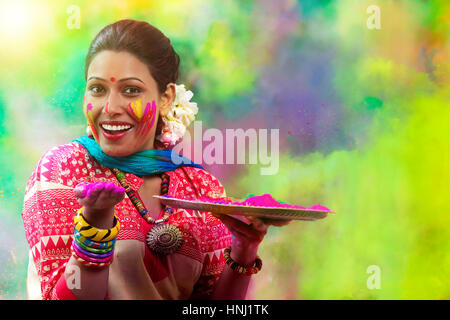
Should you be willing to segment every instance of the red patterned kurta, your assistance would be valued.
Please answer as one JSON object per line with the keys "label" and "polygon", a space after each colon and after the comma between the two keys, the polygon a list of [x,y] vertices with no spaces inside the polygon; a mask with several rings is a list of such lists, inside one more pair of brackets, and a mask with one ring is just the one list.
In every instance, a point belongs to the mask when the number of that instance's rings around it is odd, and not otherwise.
{"label": "red patterned kurta", "polygon": [[[204,298],[211,294],[224,266],[223,249],[231,243],[231,234],[221,221],[208,212],[182,209],[175,209],[168,222],[178,227],[182,232],[184,241],[182,246],[176,253],[166,256],[157,256],[148,249],[145,240],[147,232],[152,228],[139,214],[129,199],[125,197],[115,208],[121,224],[121,228],[115,247],[114,260],[110,267],[108,289],[108,299],[186,299],[198,297]],[[66,284],[64,273],[69,258],[74,229],[73,216],[80,207],[72,190],[79,182],[112,182],[120,186],[112,171],[99,163],[78,143],[74,142],[53,148],[42,157],[31,176],[26,187],[22,214],[27,240],[30,246],[30,254],[27,284],[28,298],[33,299],[65,299],[74,298]],[[166,173],[170,176],[168,195],[186,199],[195,199],[201,196],[218,197],[225,197],[225,190],[218,180],[205,170],[191,167],[182,167]],[[126,181],[133,190],[138,190],[143,182],[143,178],[126,172]]]}

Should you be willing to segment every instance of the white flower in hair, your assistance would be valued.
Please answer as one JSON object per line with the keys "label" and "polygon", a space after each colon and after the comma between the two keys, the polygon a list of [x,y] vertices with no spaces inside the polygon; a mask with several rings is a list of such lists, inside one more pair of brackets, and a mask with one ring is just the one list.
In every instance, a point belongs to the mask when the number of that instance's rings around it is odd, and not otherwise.
{"label": "white flower in hair", "polygon": [[175,119],[181,121],[187,128],[191,123],[195,118],[195,116],[198,112],[197,103],[189,102],[193,95],[192,91],[186,91],[184,83],[181,85],[176,85],[176,96],[173,102],[171,110],[169,111],[169,115]]}
{"label": "white flower in hair", "polygon": [[184,83],[180,85],[175,85],[176,91],[176,95],[172,104],[172,106],[167,115],[162,117],[164,125],[162,132],[157,138],[160,141],[167,147],[175,145],[184,135],[187,128],[195,118],[195,116],[198,112],[197,103],[189,101],[194,96],[191,90],[186,91]]}

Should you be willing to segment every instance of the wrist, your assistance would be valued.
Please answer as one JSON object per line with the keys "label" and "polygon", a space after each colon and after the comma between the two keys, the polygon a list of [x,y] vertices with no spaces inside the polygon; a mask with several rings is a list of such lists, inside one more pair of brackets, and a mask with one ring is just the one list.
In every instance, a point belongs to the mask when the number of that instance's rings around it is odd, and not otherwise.
{"label": "wrist", "polygon": [[[262,266],[262,261],[259,256],[256,255],[254,260],[249,263],[251,256],[249,256],[240,261],[236,261],[231,254],[232,250],[230,245],[224,251],[224,256],[225,262],[228,266],[230,268],[234,271],[236,271],[243,275],[250,276],[257,273],[261,270]],[[248,264],[244,263],[248,262]]]}
{"label": "wrist", "polygon": [[115,207],[102,209],[94,209],[87,207],[83,207],[83,216],[88,223],[94,227],[101,229],[109,229],[113,227],[114,219],[114,211]]}
{"label": "wrist", "polygon": [[247,245],[249,246],[244,246],[237,244],[232,244],[231,247],[230,257],[236,262],[241,265],[247,267],[253,266],[254,263],[257,256],[258,245],[254,246]]}

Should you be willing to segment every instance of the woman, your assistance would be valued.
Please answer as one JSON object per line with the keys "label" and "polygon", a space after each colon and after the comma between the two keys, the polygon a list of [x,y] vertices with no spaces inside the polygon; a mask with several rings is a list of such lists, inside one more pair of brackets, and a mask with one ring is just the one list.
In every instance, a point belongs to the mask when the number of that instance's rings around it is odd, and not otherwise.
{"label": "woman", "polygon": [[[61,299],[244,299],[251,276],[261,268],[261,261],[257,255],[257,249],[267,231],[268,222],[255,218],[237,218],[205,212],[165,207],[154,195],[166,194],[174,197],[188,199],[225,197],[225,190],[218,180],[201,167],[184,158],[182,164],[176,165],[171,160],[171,149],[178,142],[197,111],[195,104],[187,102],[192,94],[176,84],[178,76],[179,58],[167,37],[148,23],[129,20],[122,20],[105,27],[93,40],[86,58],[85,73],[87,83],[83,105],[83,110],[88,122],[89,135],[49,150],[40,160],[27,185],[22,215],[30,248],[28,291],[30,298]],[[283,225],[287,222],[273,221],[269,224]]]}

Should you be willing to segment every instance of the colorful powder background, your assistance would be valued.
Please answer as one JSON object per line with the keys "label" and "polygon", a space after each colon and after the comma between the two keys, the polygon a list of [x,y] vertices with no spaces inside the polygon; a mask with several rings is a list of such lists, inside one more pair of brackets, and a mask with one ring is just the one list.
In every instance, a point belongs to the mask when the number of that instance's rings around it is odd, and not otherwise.
{"label": "colorful powder background", "polygon": [[[260,175],[260,165],[210,165],[208,169],[221,180],[230,196],[270,193],[278,200],[305,206],[320,203],[337,212],[335,216],[313,222],[294,222],[282,228],[271,227],[259,251],[264,263],[262,271],[254,277],[248,298],[261,299],[450,299],[450,187],[450,142],[449,38],[450,5],[449,1],[243,1],[167,1],[37,1],[3,0],[0,5],[0,204],[0,299],[24,299],[28,249],[20,216],[26,183],[40,157],[50,148],[85,134],[86,122],[82,112],[84,81],[84,60],[90,41],[103,26],[122,18],[145,20],[160,28],[171,40],[181,59],[181,82],[193,92],[200,111],[197,120],[203,121],[203,128],[253,128],[280,129],[280,168],[276,175]],[[369,4],[380,7],[381,29],[369,29],[366,25]],[[368,289],[368,266],[380,268],[380,289]],[[80,29],[71,29],[71,4],[80,8]]]}

